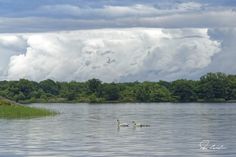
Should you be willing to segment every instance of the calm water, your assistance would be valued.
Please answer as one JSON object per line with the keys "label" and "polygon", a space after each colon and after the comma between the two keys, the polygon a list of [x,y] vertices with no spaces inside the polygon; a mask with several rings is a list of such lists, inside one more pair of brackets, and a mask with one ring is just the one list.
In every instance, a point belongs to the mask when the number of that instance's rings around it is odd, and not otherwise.
{"label": "calm water", "polygon": [[[31,156],[52,156],[59,157],[63,156],[100,157],[118,157],[131,156],[135,157],[170,156],[193,156],[206,157],[213,156],[236,157],[236,104],[196,104],[192,103],[180,104],[163,103],[157,104],[102,104],[98,105],[84,104],[34,104],[31,106],[43,107],[55,110],[62,114],[54,117],[41,118],[28,120],[0,120],[0,156],[12,157]],[[131,123],[132,119],[152,126],[149,128],[117,128],[116,118],[123,122]],[[201,150],[199,144],[204,140],[210,140],[208,146],[212,146],[211,149]]]}

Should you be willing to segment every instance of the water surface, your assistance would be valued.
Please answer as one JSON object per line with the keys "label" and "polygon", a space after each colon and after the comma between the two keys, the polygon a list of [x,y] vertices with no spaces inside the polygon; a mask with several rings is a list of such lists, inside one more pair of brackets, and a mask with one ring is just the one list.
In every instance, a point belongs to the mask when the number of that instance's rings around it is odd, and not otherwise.
{"label": "water surface", "polygon": [[[90,157],[106,157],[131,156],[136,157],[171,156],[192,156],[205,157],[214,156],[235,157],[236,153],[236,104],[233,103],[229,104],[186,103],[182,104],[162,103],[152,103],[148,104],[99,104],[95,105],[89,104],[33,104],[32,106],[48,108],[62,113],[53,117],[48,117],[26,120],[0,120],[0,156],[10,157],[41,156],[48,156],[59,157],[63,156]],[[117,128],[116,119],[120,119],[120,121],[130,123],[135,120],[152,126],[148,128]],[[211,148],[221,148],[216,150],[208,149],[204,150],[200,149],[199,143],[205,140],[209,140],[209,146],[215,145]]]}

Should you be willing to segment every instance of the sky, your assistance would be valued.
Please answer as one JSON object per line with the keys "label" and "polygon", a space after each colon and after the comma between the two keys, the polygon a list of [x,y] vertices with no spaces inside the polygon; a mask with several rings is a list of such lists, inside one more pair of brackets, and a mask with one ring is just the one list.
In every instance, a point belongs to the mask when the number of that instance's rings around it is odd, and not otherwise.
{"label": "sky", "polygon": [[112,0],[39,0],[35,1],[23,0],[0,0],[0,80],[17,80],[23,78],[38,81],[49,79],[53,79],[59,81],[85,81],[93,78],[97,78],[105,82],[155,81],[161,80],[165,80],[169,81],[179,79],[199,79],[199,77],[209,72],[223,72],[229,74],[236,74],[235,62],[236,56],[236,0],[230,0]]}

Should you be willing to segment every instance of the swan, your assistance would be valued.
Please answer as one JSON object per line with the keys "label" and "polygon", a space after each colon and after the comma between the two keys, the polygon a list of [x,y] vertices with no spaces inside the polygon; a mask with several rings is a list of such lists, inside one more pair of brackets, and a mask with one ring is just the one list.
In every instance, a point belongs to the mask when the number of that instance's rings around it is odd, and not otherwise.
{"label": "swan", "polygon": [[137,123],[134,121],[132,121],[134,127],[150,127],[150,125],[143,124]]}
{"label": "swan", "polygon": [[129,127],[129,124],[125,123],[121,123],[119,122],[121,121],[117,120],[118,127]]}

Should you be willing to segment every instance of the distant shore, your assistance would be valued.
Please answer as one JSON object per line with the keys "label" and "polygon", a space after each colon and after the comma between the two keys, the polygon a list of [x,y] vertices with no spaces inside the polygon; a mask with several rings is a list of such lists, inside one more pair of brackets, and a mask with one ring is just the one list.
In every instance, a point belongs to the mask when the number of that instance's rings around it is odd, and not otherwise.
{"label": "distant shore", "polygon": [[28,101],[24,102],[24,101],[18,103],[24,104],[41,103],[46,103],[44,104],[51,103],[70,103],[68,104],[77,103],[82,103],[99,104],[111,104],[128,103],[132,103],[130,104],[135,103],[236,103],[236,100],[221,100],[223,99],[217,100],[213,100],[205,101],[201,100],[197,101],[180,102],[176,101],[172,101],[166,102],[168,101],[162,102],[143,102],[135,101],[137,102],[125,101],[96,101],[98,102],[94,101],[93,102],[89,101],[68,101],[66,100],[62,101],[64,100],[57,101],[53,99],[54,100],[42,101],[38,101],[36,100],[32,102]]}
{"label": "distant shore", "polygon": [[180,103],[187,102],[210,102],[225,103],[236,102],[236,75],[228,75],[220,72],[218,73],[209,73],[203,76],[198,80],[190,80],[182,79],[169,82],[161,80],[157,82],[137,82],[109,83],[105,83],[97,79],[93,79],[83,82],[78,82],[74,81],[68,82],[60,82],[49,79],[43,81],[37,82],[24,79],[21,79],[17,81],[0,81],[0,96],[20,103],[146,103],[171,102],[175,103],[180,102]]}

